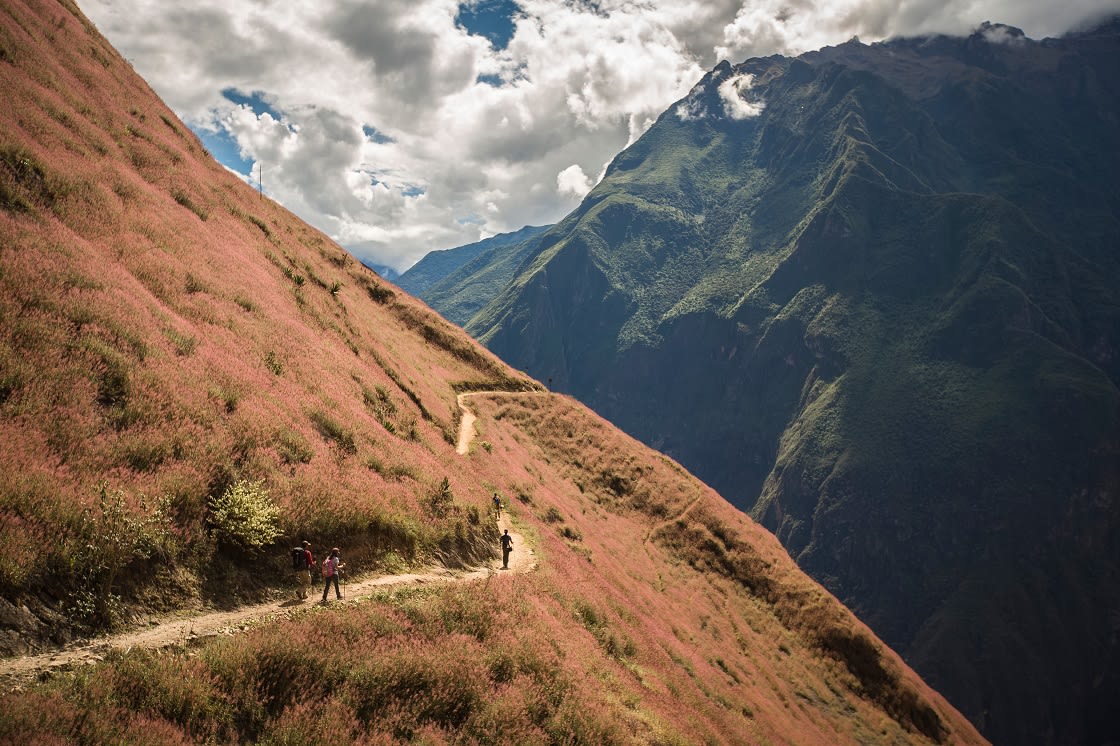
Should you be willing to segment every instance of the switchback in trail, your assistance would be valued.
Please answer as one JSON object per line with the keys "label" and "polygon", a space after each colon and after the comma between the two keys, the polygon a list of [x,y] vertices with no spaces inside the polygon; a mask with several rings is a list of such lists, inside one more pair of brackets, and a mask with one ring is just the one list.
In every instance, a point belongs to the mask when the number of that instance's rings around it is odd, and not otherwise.
{"label": "switchback in trail", "polygon": [[[149,626],[99,638],[82,640],[52,651],[9,658],[0,660],[0,680],[18,686],[47,672],[66,669],[104,659],[111,651],[125,651],[135,648],[155,649],[193,644],[211,637],[237,634],[258,625],[283,619],[302,609],[317,605],[318,591],[314,586],[308,599],[298,600],[288,597],[226,611],[186,613],[153,621]],[[462,571],[434,566],[420,572],[360,578],[352,581],[342,574],[343,600],[330,600],[325,608],[351,604],[384,589],[403,586],[480,581],[504,573],[524,574],[536,568],[535,554],[511,524],[508,513],[502,512],[497,521],[498,533],[507,530],[515,542],[508,570],[502,570],[500,559],[492,560],[484,566]],[[464,395],[459,395],[459,404],[464,412],[457,451],[466,455],[474,435],[473,427],[474,415],[464,405]]]}

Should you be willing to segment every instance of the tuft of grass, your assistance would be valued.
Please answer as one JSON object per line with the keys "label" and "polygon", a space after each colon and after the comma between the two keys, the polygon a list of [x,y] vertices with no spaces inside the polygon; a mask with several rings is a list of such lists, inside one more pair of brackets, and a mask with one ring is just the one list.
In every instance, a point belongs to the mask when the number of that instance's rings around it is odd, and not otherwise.
{"label": "tuft of grass", "polygon": [[284,371],[284,366],[283,362],[277,354],[273,351],[268,351],[264,357],[264,363],[270,372],[277,376],[283,375]]}
{"label": "tuft of grass", "polygon": [[383,460],[376,456],[371,455],[366,461],[367,467],[387,480],[395,481],[399,481],[406,478],[413,480],[419,479],[419,474],[416,468],[410,465],[404,464],[386,464]]}
{"label": "tuft of grass", "polygon": [[244,310],[250,313],[255,312],[258,308],[255,302],[247,296],[241,293],[237,293],[234,297],[234,302]]}
{"label": "tuft of grass", "polygon": [[311,463],[314,453],[309,443],[299,432],[288,428],[284,428],[277,431],[275,438],[276,447],[283,461],[288,464]]}
{"label": "tuft of grass", "polygon": [[235,387],[228,385],[223,386],[215,385],[210,388],[208,393],[213,398],[222,403],[225,411],[229,414],[234,413],[243,396]]}
{"label": "tuft of grass", "polygon": [[0,208],[14,212],[30,212],[38,205],[49,207],[53,205],[58,196],[56,188],[44,167],[32,153],[23,147],[6,144],[0,147]]}
{"label": "tuft of grass", "polygon": [[309,418],[323,437],[335,443],[344,453],[352,455],[357,453],[357,446],[354,434],[325,412],[318,410],[314,410],[307,414]]}
{"label": "tuft of grass", "polygon": [[188,334],[184,334],[172,328],[166,330],[166,335],[173,345],[175,349],[176,354],[180,356],[190,356],[196,349],[198,342],[197,338]]}
{"label": "tuft of grass", "polygon": [[186,208],[195,214],[200,220],[204,221],[208,220],[209,214],[207,210],[199,205],[184,191],[180,189],[176,189],[172,191],[172,198],[180,205]]}
{"label": "tuft of grass", "polygon": [[185,289],[188,294],[193,294],[203,292],[207,292],[208,288],[202,280],[192,273],[188,273],[185,282]]}

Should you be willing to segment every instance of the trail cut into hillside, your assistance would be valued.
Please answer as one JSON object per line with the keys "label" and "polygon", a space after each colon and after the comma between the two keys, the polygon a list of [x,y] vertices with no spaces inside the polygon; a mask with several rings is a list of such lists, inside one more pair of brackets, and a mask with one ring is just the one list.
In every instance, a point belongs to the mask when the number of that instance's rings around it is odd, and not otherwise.
{"label": "trail cut into hillside", "polygon": [[[83,640],[54,651],[0,660],[0,679],[17,686],[48,672],[63,670],[102,660],[113,651],[127,651],[134,648],[158,649],[192,645],[216,636],[238,634],[261,624],[277,621],[318,605],[315,588],[307,600],[296,600],[289,597],[227,611],[215,611],[153,620],[147,628],[132,630],[92,640]],[[390,588],[441,583],[472,582],[485,580],[501,572],[520,574],[531,572],[537,565],[534,552],[512,526],[508,516],[504,513],[497,521],[499,532],[508,529],[515,542],[508,571],[500,571],[500,560],[494,559],[485,566],[465,571],[455,571],[442,567],[433,567],[420,572],[369,577],[351,582],[344,573],[342,577],[343,600],[330,600],[323,610],[356,603],[376,593]]]}
{"label": "trail cut into hillside", "polygon": [[[277,621],[319,606],[323,611],[342,605],[350,605],[390,588],[431,584],[484,581],[499,573],[526,574],[537,567],[536,555],[513,525],[507,511],[497,517],[498,532],[508,531],[514,542],[508,570],[501,570],[500,560],[495,558],[483,566],[459,571],[436,565],[418,572],[365,577],[352,582],[343,572],[341,585],[344,599],[330,601],[325,605],[316,602],[317,590],[314,586],[308,599],[296,600],[290,596],[231,610],[184,614],[152,620],[147,627],[95,639],[84,639],[57,650],[0,660],[0,679],[17,686],[49,672],[63,670],[102,660],[113,651],[127,651],[134,648],[155,649],[192,645],[216,636],[238,634],[259,625]],[[474,437],[474,416],[464,404],[464,394],[459,394],[459,404],[464,412],[457,451],[466,454]]]}

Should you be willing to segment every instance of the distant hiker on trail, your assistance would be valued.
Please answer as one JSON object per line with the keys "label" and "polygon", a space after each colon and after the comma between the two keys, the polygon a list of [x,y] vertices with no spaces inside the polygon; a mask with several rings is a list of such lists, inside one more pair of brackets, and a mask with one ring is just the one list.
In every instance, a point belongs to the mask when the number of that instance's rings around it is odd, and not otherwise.
{"label": "distant hiker on trail", "polygon": [[306,599],[308,595],[308,590],[312,582],[311,570],[314,566],[314,560],[311,549],[311,544],[305,540],[301,546],[292,548],[292,563],[296,584],[296,597],[300,599]]}
{"label": "distant hiker on trail", "polygon": [[344,566],[340,559],[340,552],[339,548],[335,547],[331,551],[328,557],[323,561],[322,570],[325,581],[322,600],[322,603],[327,603],[329,590],[333,581],[337,600],[343,599],[340,591],[339,582],[340,569]]}
{"label": "distant hiker on trail", "polygon": [[493,496],[493,501],[495,508],[497,516],[500,517],[501,513],[501,501],[499,496],[496,491]]}
{"label": "distant hiker on trail", "polygon": [[508,569],[508,565],[509,557],[513,547],[513,540],[509,533],[507,528],[500,538],[502,548],[503,560],[503,569]]}

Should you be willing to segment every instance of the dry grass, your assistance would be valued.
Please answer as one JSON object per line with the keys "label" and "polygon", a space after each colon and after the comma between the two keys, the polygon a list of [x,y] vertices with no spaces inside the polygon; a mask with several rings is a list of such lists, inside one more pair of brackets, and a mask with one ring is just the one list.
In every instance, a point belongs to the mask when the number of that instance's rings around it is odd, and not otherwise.
{"label": "dry grass", "polygon": [[[493,382],[503,388],[534,386],[416,301],[392,289],[321,235],[225,173],[100,37],[92,44],[80,12],[48,4],[14,4],[0,14],[8,60],[0,71],[11,104],[0,116],[0,319],[0,449],[11,468],[0,482],[0,555],[17,568],[24,553],[48,536],[45,581],[62,606],[73,592],[74,515],[95,507],[95,486],[102,480],[133,502],[167,496],[173,508],[175,545],[149,582],[184,564],[212,594],[259,595],[283,575],[266,557],[257,557],[255,572],[219,582],[207,575],[213,549],[205,520],[209,501],[237,480],[262,481],[282,510],[283,544],[304,536],[318,544],[349,543],[359,564],[372,570],[388,551],[422,561],[455,537],[479,533],[464,518],[466,507],[484,505],[485,493],[462,478],[447,440],[457,425],[456,393],[447,381]],[[422,518],[431,487],[449,473],[462,509]],[[0,575],[0,589],[9,599],[30,592],[25,572],[14,569]],[[139,588],[115,587],[126,604]]]}
{"label": "dry grass", "polygon": [[[172,743],[205,741],[425,743],[896,743],[981,742],[973,730],[840,605],[798,571],[773,539],[675,464],[630,440],[571,400],[545,393],[424,307],[350,260],[337,246],[221,169],[71,4],[15,1],[0,8],[0,81],[9,105],[0,109],[0,490],[0,595],[31,606],[49,629],[127,621],[132,613],[263,597],[284,586],[289,544],[343,545],[352,573],[440,558],[449,564],[476,562],[494,553],[495,528],[482,518],[498,491],[540,559],[540,571],[458,589],[393,591],[355,608],[316,610],[190,651],[128,654],[6,697],[0,712],[0,741]],[[219,544],[206,521],[213,497],[241,481],[259,483],[279,509],[281,538],[261,554]],[[455,454],[459,391],[517,391],[472,396],[488,446]],[[99,617],[81,616],[80,577],[99,580]],[[114,567],[99,566],[89,546],[112,548]],[[130,531],[125,516],[142,523],[144,542],[129,544]]]}

